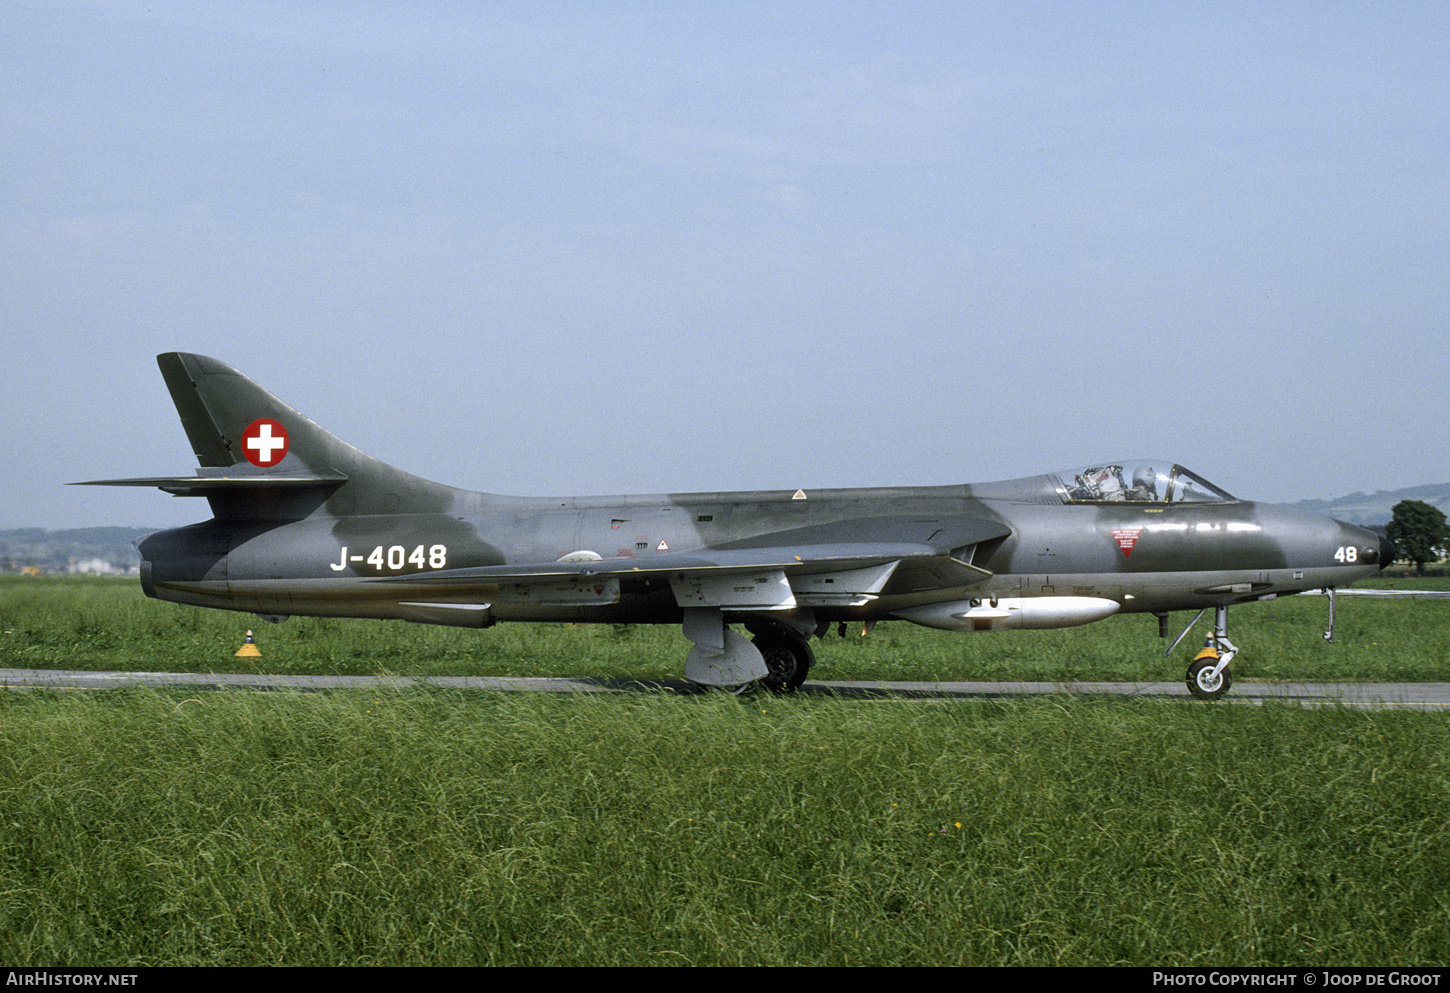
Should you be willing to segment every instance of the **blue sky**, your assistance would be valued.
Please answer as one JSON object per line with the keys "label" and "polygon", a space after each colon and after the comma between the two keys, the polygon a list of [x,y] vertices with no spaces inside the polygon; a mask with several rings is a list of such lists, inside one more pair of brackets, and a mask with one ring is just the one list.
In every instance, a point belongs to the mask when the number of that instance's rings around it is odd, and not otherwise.
{"label": "blue sky", "polygon": [[153,356],[177,349],[226,360],[354,445],[427,478],[493,492],[538,495],[952,483],[1016,477],[1121,456],[1172,457],[1239,496],[1284,502],[1450,480],[1446,454],[1450,229],[1450,11],[1443,3],[582,3],[12,2],[0,24],[0,316],[5,328],[2,526],[170,525],[206,518],[205,503],[147,491],[64,487],[71,480],[190,471],[194,465]]}

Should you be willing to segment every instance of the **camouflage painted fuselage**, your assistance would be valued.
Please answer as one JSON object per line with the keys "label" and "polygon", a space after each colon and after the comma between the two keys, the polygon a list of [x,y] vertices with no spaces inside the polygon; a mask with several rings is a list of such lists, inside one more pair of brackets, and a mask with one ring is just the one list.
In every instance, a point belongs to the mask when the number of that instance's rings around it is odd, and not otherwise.
{"label": "camouflage painted fuselage", "polygon": [[[514,620],[679,623],[682,607],[671,589],[671,564],[684,572],[699,561],[731,562],[722,552],[771,547],[785,564],[804,552],[793,573],[822,572],[816,550],[834,545],[829,573],[849,572],[899,550],[903,562],[867,603],[825,603],[812,606],[819,621],[886,619],[902,608],[960,600],[1074,596],[1113,600],[1123,612],[1196,609],[1345,584],[1379,571],[1379,537],[1363,529],[1294,509],[1242,501],[1161,506],[1063,503],[1048,475],[986,485],[814,491],[794,500],[792,490],[521,500],[456,490],[439,510],[337,516],[323,503],[301,520],[216,520],[150,536],[141,543],[145,591],[162,599],[259,613],[383,617],[477,625]],[[577,563],[575,580],[542,582],[502,574],[496,583],[482,568],[555,562],[579,551],[596,553]],[[947,555],[919,555],[934,537],[953,531],[963,544],[942,549]],[[974,541],[979,521],[998,525],[1005,533]],[[488,604],[487,610],[436,609],[421,603]],[[618,589],[594,581],[606,571]],[[987,573],[962,571],[960,561]]]}
{"label": "camouflage painted fuselage", "polygon": [[503,620],[681,624],[693,643],[691,678],[724,683],[757,678],[766,664],[728,625],[742,622],[771,653],[801,656],[800,675],[810,663],[804,641],[835,621],[900,619],[960,631],[1058,627],[1095,621],[1119,612],[1155,612],[1222,606],[1351,582],[1376,572],[1392,553],[1374,533],[1317,515],[1234,499],[1181,467],[1158,460],[1127,461],[1003,482],[935,487],[699,493],[644,496],[514,498],[457,489],[411,476],[346,444],[229,366],[201,356],[168,352],[157,359],[201,468],[193,475],[95,481],[104,485],[145,485],[210,501],[212,520],[151,535],[140,542],[143,589],[154,598],[280,617],[294,614],[386,618],[481,628]]}

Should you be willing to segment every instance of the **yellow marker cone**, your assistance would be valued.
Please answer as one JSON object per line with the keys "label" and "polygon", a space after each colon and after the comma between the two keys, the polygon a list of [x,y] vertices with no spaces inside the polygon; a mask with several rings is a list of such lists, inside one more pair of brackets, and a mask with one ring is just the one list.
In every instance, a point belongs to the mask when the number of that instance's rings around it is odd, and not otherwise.
{"label": "yellow marker cone", "polygon": [[240,649],[235,654],[236,657],[260,657],[261,654],[255,643],[253,632],[248,630],[245,637],[244,642]]}

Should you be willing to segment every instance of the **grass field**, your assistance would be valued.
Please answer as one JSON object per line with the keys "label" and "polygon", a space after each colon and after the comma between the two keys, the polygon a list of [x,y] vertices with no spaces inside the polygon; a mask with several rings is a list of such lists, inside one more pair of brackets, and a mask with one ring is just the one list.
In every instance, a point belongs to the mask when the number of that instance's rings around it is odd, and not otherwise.
{"label": "grass field", "polygon": [[[292,964],[1416,965],[1450,962],[1450,716],[1434,713],[1077,698],[939,703],[647,693],[603,697],[474,693],[424,689],[265,693],[130,689],[96,693],[0,692],[0,962],[35,965]],[[673,630],[503,627],[483,632],[297,619],[259,629],[265,671],[676,676],[685,643]],[[131,582],[0,581],[0,666],[226,670],[249,618],[143,602]],[[1152,619],[1119,618],[1084,629],[974,637],[885,624],[865,640],[828,639],[819,675],[835,678],[1179,679],[1189,648],[1165,661]],[[1445,678],[1443,603],[1341,601],[1338,644],[1322,644],[1323,603],[1304,598],[1233,611],[1245,678]]]}
{"label": "grass field", "polygon": [[[481,631],[377,621],[295,618],[274,626],[251,615],[174,605],[146,599],[134,580],[77,577],[29,578],[0,576],[0,667],[146,671],[261,671],[281,673],[677,678],[690,645],[676,626],[504,625]],[[902,622],[883,623],[866,639],[852,632],[813,642],[817,658],[813,679],[1178,681],[1201,644],[1211,612],[1168,659],[1153,616],[1130,615],[1067,630],[966,634],[936,631]],[[1323,597],[1293,597],[1230,609],[1230,635],[1242,650],[1233,664],[1234,679],[1450,681],[1450,601],[1380,601],[1340,598],[1335,644],[1322,641],[1328,611]],[[255,629],[263,659],[234,658],[247,629]],[[1397,581],[1401,588],[1450,590],[1450,580]],[[1172,637],[1193,617],[1186,613],[1171,616]]]}

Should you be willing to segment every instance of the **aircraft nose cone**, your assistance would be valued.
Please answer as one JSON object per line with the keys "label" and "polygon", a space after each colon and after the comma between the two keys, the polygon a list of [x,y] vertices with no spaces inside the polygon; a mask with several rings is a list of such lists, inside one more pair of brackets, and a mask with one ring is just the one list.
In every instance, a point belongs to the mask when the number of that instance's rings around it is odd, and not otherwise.
{"label": "aircraft nose cone", "polygon": [[1379,543],[1379,564],[1381,570],[1387,567],[1394,561],[1397,556],[1397,549],[1395,543],[1386,536],[1380,536]]}

